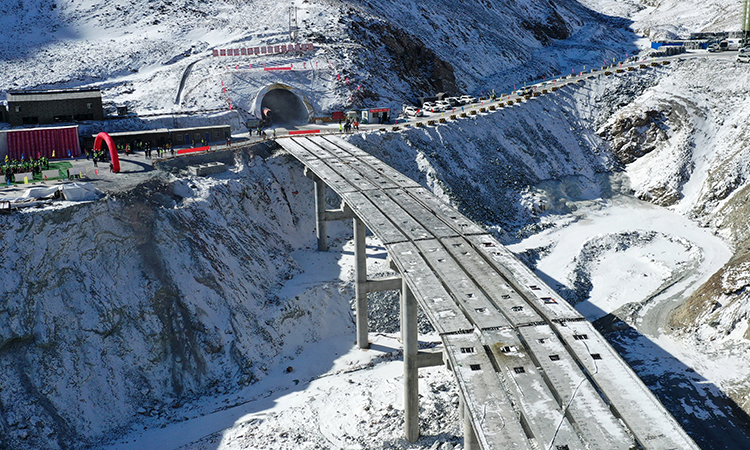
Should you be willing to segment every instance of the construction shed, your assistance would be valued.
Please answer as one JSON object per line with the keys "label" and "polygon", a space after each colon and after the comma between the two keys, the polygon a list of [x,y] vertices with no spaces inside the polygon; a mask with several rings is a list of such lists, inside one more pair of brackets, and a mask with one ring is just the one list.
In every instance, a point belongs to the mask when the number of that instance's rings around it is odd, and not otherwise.
{"label": "construction shed", "polygon": [[[184,128],[162,128],[146,130],[139,130],[108,133],[116,145],[136,145],[139,141],[152,147],[163,147],[168,143],[177,148],[182,147],[199,146],[205,144],[224,142],[231,137],[231,125],[215,125],[211,126]],[[87,148],[92,148],[94,143],[95,135],[83,137],[83,145]]]}
{"label": "construction shed", "polygon": [[100,89],[83,89],[79,90],[16,91],[7,91],[8,121],[13,127],[27,125],[67,123],[92,120],[103,120],[104,116],[101,93]]}

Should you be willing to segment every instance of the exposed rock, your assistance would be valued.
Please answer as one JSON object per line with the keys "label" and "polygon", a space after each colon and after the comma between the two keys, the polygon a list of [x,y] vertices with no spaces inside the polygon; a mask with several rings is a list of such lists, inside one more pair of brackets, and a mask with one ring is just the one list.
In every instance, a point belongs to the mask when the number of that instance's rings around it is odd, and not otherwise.
{"label": "exposed rock", "polygon": [[459,93],[453,68],[450,64],[442,59],[419,38],[384,21],[370,20],[352,16],[349,28],[354,40],[368,49],[375,49],[382,46],[391,57],[389,69],[395,71],[399,78],[409,83],[414,91],[429,94],[440,92],[455,94]]}
{"label": "exposed rock", "polygon": [[[532,32],[536,39],[546,46],[550,44],[552,40],[560,40],[570,38],[570,31],[564,20],[557,11],[553,9],[547,18],[546,22],[534,21],[523,21],[521,24],[524,28]],[[549,3],[554,7],[555,4]]]}
{"label": "exposed rock", "polygon": [[608,138],[614,154],[620,163],[626,165],[649,153],[669,139],[666,130],[664,114],[660,111],[653,110],[637,111],[637,115],[621,116],[617,118],[607,126],[599,130],[598,134],[603,137]]}

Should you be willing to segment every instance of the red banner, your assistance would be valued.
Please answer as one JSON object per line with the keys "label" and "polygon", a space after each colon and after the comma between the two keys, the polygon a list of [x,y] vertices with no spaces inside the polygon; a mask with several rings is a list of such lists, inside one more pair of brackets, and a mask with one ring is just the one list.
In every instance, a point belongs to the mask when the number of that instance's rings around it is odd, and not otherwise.
{"label": "red banner", "polygon": [[203,146],[205,147],[200,147],[185,149],[181,149],[177,151],[177,154],[185,154],[197,152],[201,152],[210,150],[210,146]]}
{"label": "red banner", "polygon": [[320,133],[321,129],[317,129],[315,130],[295,130],[289,131],[289,135],[296,135],[311,134],[315,134]]}

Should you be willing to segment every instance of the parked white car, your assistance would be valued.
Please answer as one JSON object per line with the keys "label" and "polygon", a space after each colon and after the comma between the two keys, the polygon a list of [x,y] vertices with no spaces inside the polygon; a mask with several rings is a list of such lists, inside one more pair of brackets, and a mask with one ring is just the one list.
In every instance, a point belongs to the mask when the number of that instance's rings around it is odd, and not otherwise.
{"label": "parked white car", "polygon": [[469,95],[464,95],[459,98],[462,104],[469,104],[474,103],[478,100],[474,97]]}
{"label": "parked white car", "polygon": [[405,115],[412,117],[422,117],[424,114],[422,109],[414,106],[406,106],[403,111]]}
{"label": "parked white car", "polygon": [[440,112],[446,110],[436,103],[432,102],[426,102],[423,104],[423,108],[425,111],[434,112]]}
{"label": "parked white car", "polygon": [[453,104],[452,106],[451,103],[445,100],[439,100],[435,102],[436,105],[442,108],[443,111],[445,111],[453,108]]}

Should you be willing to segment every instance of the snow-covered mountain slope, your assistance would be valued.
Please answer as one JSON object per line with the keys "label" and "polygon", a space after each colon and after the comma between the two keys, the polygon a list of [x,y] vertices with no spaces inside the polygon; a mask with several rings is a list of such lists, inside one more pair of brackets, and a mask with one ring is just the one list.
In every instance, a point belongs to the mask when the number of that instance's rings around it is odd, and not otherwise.
{"label": "snow-covered mountain slope", "polygon": [[[0,350],[1,448],[68,448],[98,439],[142,414],[164,416],[184,401],[204,395],[232,391],[263,378],[270,361],[302,350],[305,345],[352,327],[346,291],[340,294],[336,271],[297,291],[280,293],[282,283],[302,270],[290,252],[310,245],[314,223],[306,199],[311,198],[311,187],[298,168],[284,157],[266,164],[258,158],[239,163],[236,175],[202,180],[153,180],[130,191],[96,202],[0,218],[2,263]],[[335,258],[326,263],[336,266]]]}
{"label": "snow-covered mountain slope", "polygon": [[[746,67],[730,59],[715,59],[709,62],[689,59],[679,64],[654,87],[646,91],[626,107],[616,113],[600,131],[609,141],[628,140],[632,150],[640,155],[625,168],[636,196],[662,204],[712,230],[735,248],[733,258],[684,304],[676,310],[669,325],[687,335],[708,354],[720,355],[730,353],[745,355],[750,351],[750,336],[747,332],[750,306],[750,297],[746,290],[749,228],[747,199],[750,176],[747,98],[750,75]],[[726,388],[747,411],[750,387],[745,380]],[[629,122],[626,127],[612,134],[613,127]]]}
{"label": "snow-covered mountain slope", "polygon": [[[328,338],[336,352],[347,352],[346,336],[351,336],[349,268],[341,263],[349,249],[326,256],[308,251],[314,237],[310,185],[291,160],[279,156],[268,161],[241,159],[230,173],[209,179],[162,178],[97,202],[0,217],[0,386],[0,448],[74,448],[123,435],[137,427],[151,430],[225,409],[223,404],[185,410],[182,405],[225,396],[221,404],[246,387],[262,398],[284,365]],[[505,91],[528,80],[592,66],[633,51],[637,38],[627,27],[655,37],[710,30],[737,29],[740,1],[703,3],[589,0],[533,3],[512,1],[424,2],[296,2],[302,40],[316,43],[315,53],[289,57],[211,58],[209,48],[288,43],[288,5],[275,2],[194,2],[170,0],[124,2],[28,0],[0,5],[6,38],[0,44],[0,90],[53,87],[100,86],[108,104],[124,104],[139,113],[226,109],[228,96],[240,111],[249,111],[256,92],[274,83],[285,83],[302,93],[318,112],[368,105],[399,106],[436,91]],[[596,215],[579,213],[586,205],[606,209],[619,193],[633,194],[697,221],[736,247],[736,256],[675,313],[672,324],[704,354],[747,357],[747,223],[746,70],[729,60],[713,59],[680,62],[664,68],[594,80],[494,113],[435,128],[355,135],[350,140],[427,186],[513,244],[537,232],[597,221]],[[555,280],[572,301],[593,295],[608,300],[584,305],[597,317],[621,317],[628,326],[639,326],[637,312],[652,307],[653,294],[687,277],[686,266],[712,268],[728,249],[683,233],[673,233],[661,222],[658,232],[646,228],[609,232],[597,227],[568,254],[573,281]],[[261,446],[295,448],[297,438],[319,446],[401,447],[398,413],[386,406],[401,392],[391,385],[383,394],[375,387],[380,373],[352,379],[377,397],[371,412],[356,411],[340,429],[307,422],[299,434],[286,433],[312,411],[328,411],[320,395],[346,396],[348,387],[315,384],[305,406],[278,415],[280,422],[238,419],[219,448]],[[426,379],[432,433],[456,418],[444,373]],[[689,423],[706,422],[699,396],[685,402],[664,384],[658,355],[645,374]],[[740,374],[727,382],[709,368],[694,385],[715,383],[748,410]],[[550,243],[520,250],[531,264],[544,268],[544,257],[557,257]],[[322,351],[314,369],[304,373],[308,380],[330,376],[336,357]],[[613,288],[645,273],[652,278],[621,298]],[[422,448],[450,448],[457,439],[453,428],[446,439],[420,442]],[[297,70],[282,74],[263,72],[262,65],[293,64]],[[361,419],[383,429],[378,440],[358,428]],[[222,429],[212,424],[211,439],[193,448],[212,448]],[[343,248],[349,229],[330,227]],[[639,342],[629,356],[634,365],[644,358]],[[190,67],[179,105],[175,105],[178,85]],[[628,273],[616,272],[626,259]],[[652,315],[668,314],[669,304]],[[553,260],[567,271],[566,260]]]}
{"label": "snow-covered mountain slope", "polygon": [[[597,64],[634,50],[634,36],[627,31],[627,21],[595,13],[572,0],[531,4],[474,0],[458,3],[433,0],[416,4],[387,0],[372,5],[368,2],[303,2],[295,4],[301,42],[313,42],[319,50],[304,55],[212,58],[209,49],[289,43],[289,5],[268,1],[240,2],[226,1],[198,3],[179,1],[120,3],[91,0],[86,2],[30,0],[22,6],[5,4],[2,19],[9,38],[0,44],[0,69],[8,75],[0,80],[0,91],[29,88],[95,86],[103,88],[105,101],[127,106],[139,113],[180,110],[174,103],[182,75],[190,67],[182,107],[192,110],[227,108],[229,96],[235,106],[246,111],[256,92],[277,80],[303,91],[319,115],[354,104],[368,106],[385,104],[399,108],[401,103],[441,91],[478,93],[490,89],[503,89],[521,82]],[[296,70],[281,77],[263,73],[262,65],[296,64]],[[221,81],[230,87],[224,94]]]}
{"label": "snow-covered mountain slope", "polygon": [[[675,60],[669,67],[597,78],[498,112],[435,128],[409,129],[397,134],[365,134],[352,136],[351,141],[388,162],[456,204],[468,215],[492,227],[509,243],[540,233],[514,246],[562,294],[618,341],[619,330],[637,329],[652,339],[660,339],[663,328],[677,330],[690,344],[673,367],[700,366],[700,373],[732,398],[715,397],[716,404],[747,406],[747,371],[722,372],[729,354],[744,362],[732,367],[748,365],[746,270],[747,255],[747,140],[743,130],[749,73],[732,58]],[[668,391],[655,386],[676,415],[687,418],[701,401],[680,402]],[[647,377],[656,373],[661,349],[655,348],[652,360],[647,351],[630,355]],[[743,431],[710,436],[704,429],[699,440],[710,448],[722,448]],[[733,414],[730,406],[704,412],[704,424],[719,428],[724,414]],[[645,207],[626,197],[632,195],[669,209]],[[665,321],[674,307],[679,306],[668,325]],[[671,341],[658,344],[673,346]]]}
{"label": "snow-covered mountain slope", "polygon": [[723,1],[715,0],[704,1],[660,0],[581,0],[581,4],[593,10],[609,15],[626,18],[632,21],[631,28],[639,35],[653,40],[681,38],[688,38],[690,33],[728,31],[740,31],[744,0]]}

